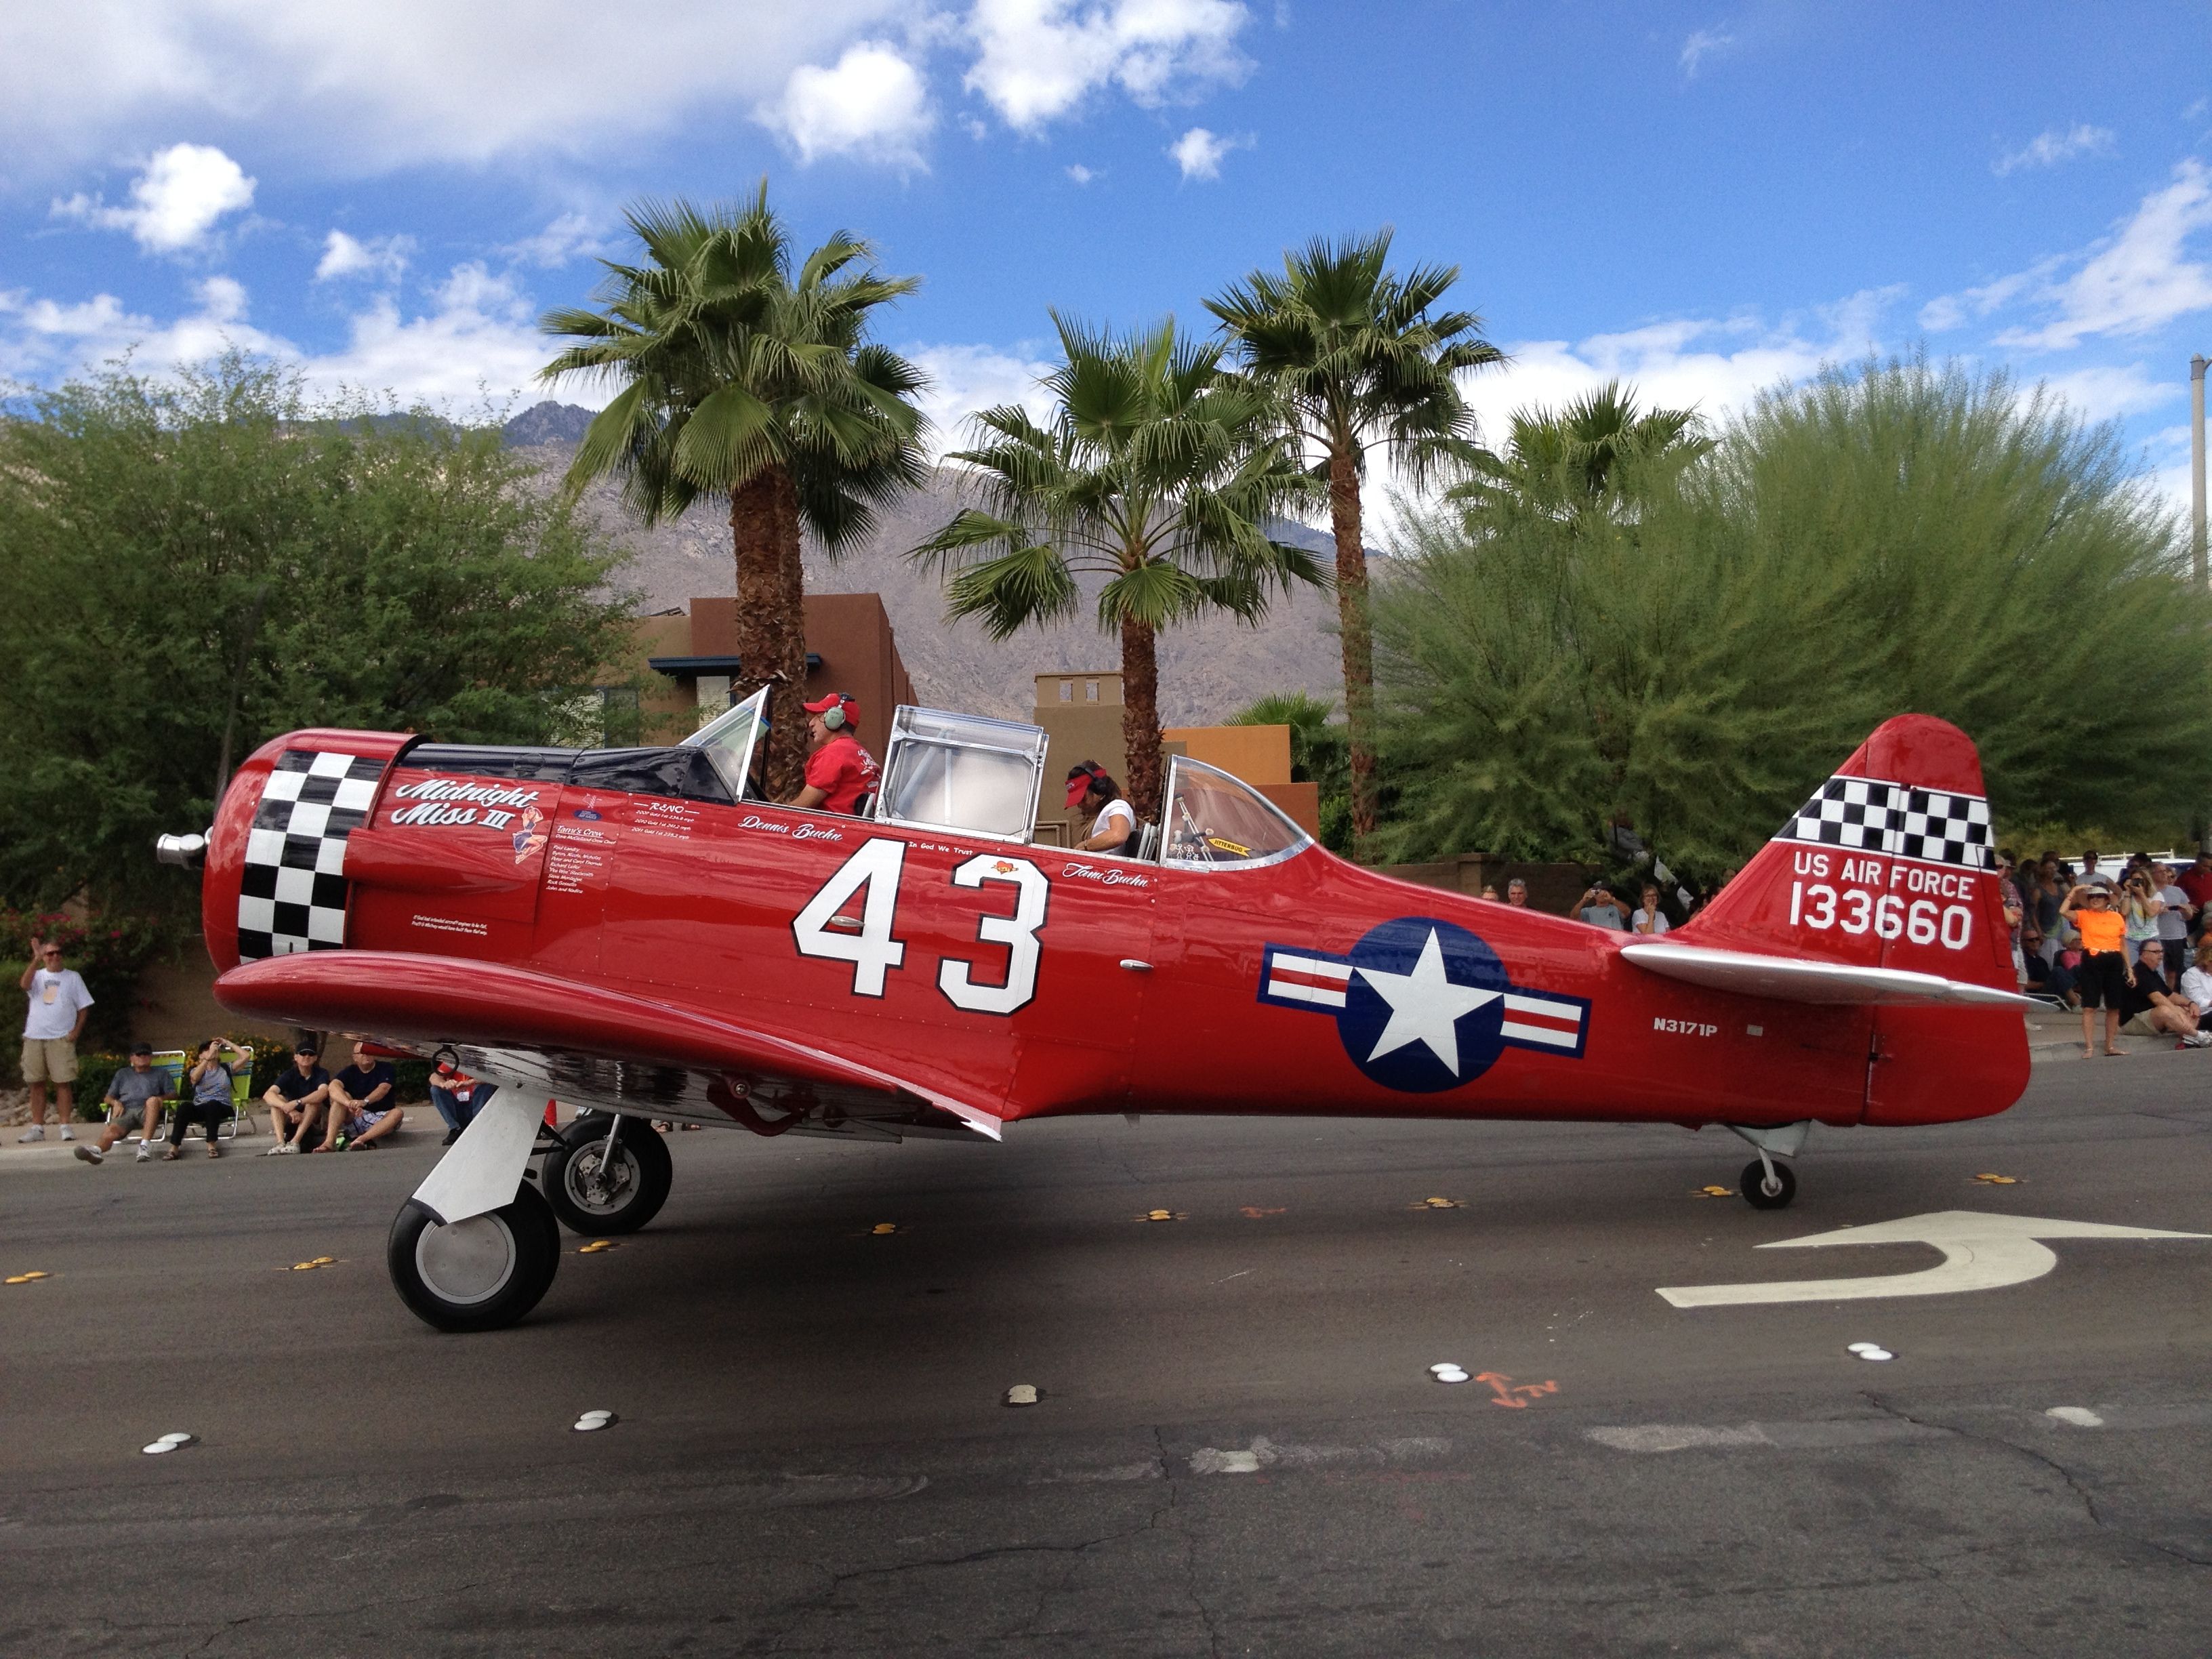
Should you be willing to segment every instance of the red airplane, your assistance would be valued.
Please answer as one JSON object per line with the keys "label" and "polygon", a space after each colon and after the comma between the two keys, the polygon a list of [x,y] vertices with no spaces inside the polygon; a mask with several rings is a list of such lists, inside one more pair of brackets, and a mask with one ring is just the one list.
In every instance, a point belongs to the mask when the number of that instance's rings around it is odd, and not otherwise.
{"label": "red airplane", "polygon": [[[914,1134],[999,1139],[1006,1122],[1073,1114],[1218,1113],[1723,1124],[1754,1147],[1741,1190],[1763,1209],[1791,1200],[1790,1164],[1812,1125],[1906,1127],[1996,1114],[2019,1097],[2029,1072],[1977,751],[1954,726],[1910,714],[1882,725],[1695,920],[1662,937],[1642,936],[1403,883],[1330,856],[1255,792],[1212,766],[1174,759],[1162,819],[1129,857],[1070,852],[1030,841],[1047,744],[1036,727],[906,707],[897,710],[878,795],[846,817],[758,799],[751,771],[762,706],[756,697],[677,747],[600,750],[454,746],[387,732],[303,730],[268,743],[236,775],[207,836],[164,839],[172,862],[205,856],[203,921],[223,1006],[261,1020],[368,1034],[393,1053],[455,1055],[497,1091],[395,1219],[387,1263],[402,1299],[440,1329],[491,1329],[524,1316],[554,1279],[561,1223],[586,1235],[629,1231],[648,1222],[670,1190],[671,1154],[645,1119],[890,1139]],[[580,1109],[565,1133],[541,1129],[549,1098]]]}

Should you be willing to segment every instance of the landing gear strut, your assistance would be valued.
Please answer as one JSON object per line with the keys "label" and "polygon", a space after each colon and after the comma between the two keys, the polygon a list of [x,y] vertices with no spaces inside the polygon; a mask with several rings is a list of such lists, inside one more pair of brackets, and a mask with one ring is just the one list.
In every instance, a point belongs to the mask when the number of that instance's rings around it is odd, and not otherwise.
{"label": "landing gear strut", "polygon": [[1748,1203],[1757,1209],[1770,1210],[1786,1207],[1794,1199],[1796,1185],[1793,1171],[1787,1164],[1777,1164],[1776,1158],[1792,1158],[1802,1149],[1811,1127],[1810,1120],[1782,1126],[1725,1126],[1756,1150],[1759,1158],[1746,1166],[1740,1179],[1740,1190]]}

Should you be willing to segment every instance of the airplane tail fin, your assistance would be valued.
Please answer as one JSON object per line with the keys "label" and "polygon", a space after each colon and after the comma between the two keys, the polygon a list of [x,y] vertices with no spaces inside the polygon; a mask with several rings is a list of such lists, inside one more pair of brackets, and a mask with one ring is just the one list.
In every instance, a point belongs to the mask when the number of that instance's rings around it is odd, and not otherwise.
{"label": "airplane tail fin", "polygon": [[1966,987],[2010,994],[2017,986],[1996,875],[1990,812],[1977,750],[1964,732],[1933,716],[1904,714],[1882,724],[1783,826],[1747,866],[1692,921],[1667,937],[1669,943],[1941,980],[1967,994],[1946,1000],[1973,1000]]}

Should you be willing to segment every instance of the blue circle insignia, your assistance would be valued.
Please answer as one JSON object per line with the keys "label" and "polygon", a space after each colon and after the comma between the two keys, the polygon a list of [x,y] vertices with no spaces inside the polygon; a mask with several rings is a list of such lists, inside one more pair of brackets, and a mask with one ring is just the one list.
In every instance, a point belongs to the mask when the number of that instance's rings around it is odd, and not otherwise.
{"label": "blue circle insignia", "polygon": [[1348,955],[1352,968],[1343,1008],[1336,1016],[1339,1036],[1348,1055],[1362,1073],[1382,1086],[1403,1092],[1436,1092],[1456,1087],[1483,1074],[1501,1055],[1508,976],[1496,953],[1474,934],[1448,921],[1413,916],[1382,923],[1363,937]]}

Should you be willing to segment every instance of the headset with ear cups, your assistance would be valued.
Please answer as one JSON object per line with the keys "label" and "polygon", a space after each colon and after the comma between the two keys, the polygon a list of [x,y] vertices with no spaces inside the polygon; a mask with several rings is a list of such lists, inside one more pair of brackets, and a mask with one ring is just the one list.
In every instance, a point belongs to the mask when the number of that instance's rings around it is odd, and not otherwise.
{"label": "headset with ear cups", "polygon": [[845,702],[841,693],[840,701],[818,716],[824,728],[833,732],[844,729],[848,724],[845,712]]}

